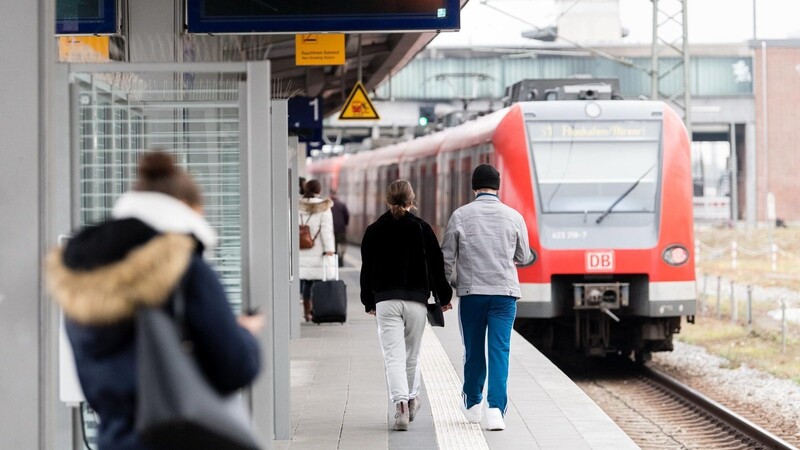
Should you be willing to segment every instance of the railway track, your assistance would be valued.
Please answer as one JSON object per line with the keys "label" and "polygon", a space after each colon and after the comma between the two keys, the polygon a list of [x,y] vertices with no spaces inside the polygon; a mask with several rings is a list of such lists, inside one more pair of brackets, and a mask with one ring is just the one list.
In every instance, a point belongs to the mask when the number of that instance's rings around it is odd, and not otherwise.
{"label": "railway track", "polygon": [[787,442],[671,377],[655,369],[624,363],[611,368],[605,367],[601,370],[580,370],[565,368],[565,372],[639,445],[644,449],[798,449]]}

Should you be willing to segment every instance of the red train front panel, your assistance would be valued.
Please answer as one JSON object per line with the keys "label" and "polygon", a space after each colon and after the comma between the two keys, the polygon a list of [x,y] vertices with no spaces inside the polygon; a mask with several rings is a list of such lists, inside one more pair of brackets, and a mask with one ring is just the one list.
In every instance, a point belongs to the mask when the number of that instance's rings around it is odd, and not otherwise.
{"label": "red train front panel", "polygon": [[672,334],[680,330],[680,316],[692,316],[695,312],[692,218],[690,152],[686,131],[677,115],[661,102],[538,102],[515,105],[498,127],[493,140],[502,177],[501,200],[522,213],[529,228],[530,243],[539,258],[533,265],[519,270],[523,296],[518,305],[518,318],[540,319],[529,323],[549,345],[557,345],[559,340],[593,355],[632,351],[645,358],[651,351],[670,350]]}

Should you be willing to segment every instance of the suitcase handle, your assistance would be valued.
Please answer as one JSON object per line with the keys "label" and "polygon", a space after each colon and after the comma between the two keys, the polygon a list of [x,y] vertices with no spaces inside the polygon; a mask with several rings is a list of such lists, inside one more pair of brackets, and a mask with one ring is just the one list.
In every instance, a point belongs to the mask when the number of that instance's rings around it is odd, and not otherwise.
{"label": "suitcase handle", "polygon": [[[334,268],[334,280],[339,280],[339,268],[338,261],[339,255],[335,252],[333,256]],[[328,258],[323,254],[323,274],[322,281],[328,281],[327,276],[327,264]]]}

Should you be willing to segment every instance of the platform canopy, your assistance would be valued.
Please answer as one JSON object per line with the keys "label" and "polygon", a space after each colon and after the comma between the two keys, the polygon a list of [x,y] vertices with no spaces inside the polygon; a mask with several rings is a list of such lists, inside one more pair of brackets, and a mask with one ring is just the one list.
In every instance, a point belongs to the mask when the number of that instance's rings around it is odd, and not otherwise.
{"label": "platform canopy", "polygon": [[[359,35],[349,34],[345,36],[346,57],[345,64],[338,66],[297,66],[295,62],[295,35],[241,36],[241,51],[249,54],[249,59],[261,59],[265,57],[271,61],[274,95],[278,97],[289,97],[299,95],[322,98],[323,110],[325,114],[340,110],[358,78]],[[361,54],[362,82],[367,91],[371,91],[392,74],[396,73],[412,60],[437,34],[432,32],[414,33],[361,34]]]}

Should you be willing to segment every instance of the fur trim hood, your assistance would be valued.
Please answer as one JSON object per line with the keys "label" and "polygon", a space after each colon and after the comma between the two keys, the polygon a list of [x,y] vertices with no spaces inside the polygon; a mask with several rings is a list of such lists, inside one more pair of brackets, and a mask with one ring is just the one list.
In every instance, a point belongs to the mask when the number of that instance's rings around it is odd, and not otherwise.
{"label": "fur trim hood", "polygon": [[312,214],[323,212],[332,208],[333,204],[333,201],[329,199],[311,198],[301,198],[299,204],[299,209],[301,213]]}
{"label": "fur trim hood", "polygon": [[145,243],[130,250],[122,259],[87,270],[70,267],[64,262],[64,249],[53,250],[47,258],[48,288],[50,292],[63,309],[67,317],[83,325],[107,325],[133,317],[137,306],[159,306],[165,302],[186,271],[196,247],[194,239],[188,235],[162,234],[151,238]]}

